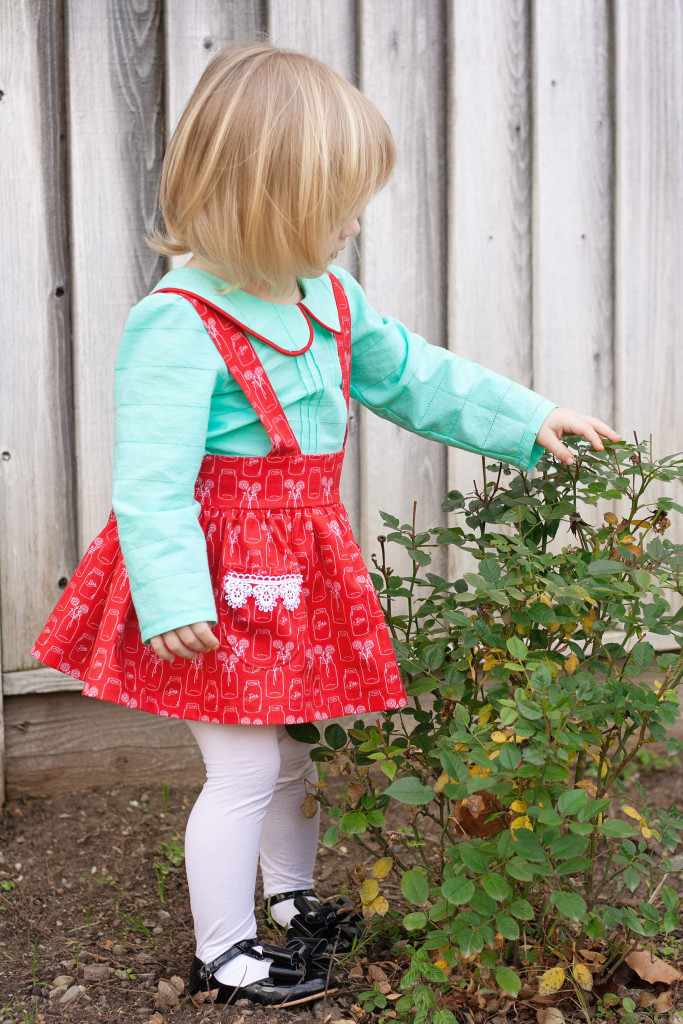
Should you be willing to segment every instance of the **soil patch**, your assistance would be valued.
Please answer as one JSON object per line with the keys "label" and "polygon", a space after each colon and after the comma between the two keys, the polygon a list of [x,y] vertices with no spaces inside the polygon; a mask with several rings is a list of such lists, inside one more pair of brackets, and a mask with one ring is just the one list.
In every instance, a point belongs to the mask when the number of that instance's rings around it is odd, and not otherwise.
{"label": "soil patch", "polygon": [[[400,949],[388,950],[381,941],[365,946],[353,962],[339,965],[341,992],[310,1008],[264,1011],[248,1003],[229,1007],[196,1006],[180,993],[177,1007],[159,1008],[154,1004],[160,980],[187,979],[195,944],[182,858],[182,843],[186,820],[198,789],[170,789],[161,784],[154,787],[116,787],[38,800],[17,801],[6,805],[0,827],[0,1024],[59,1022],[66,1024],[92,1024],[96,1021],[148,1021],[152,1024],[192,1024],[205,1018],[239,1024],[309,1024],[313,1021],[362,1020],[357,1003],[358,992],[372,987],[373,970],[391,981],[400,977]],[[316,885],[321,895],[332,896],[347,891],[356,864],[371,865],[373,858],[350,841],[330,851],[320,844]],[[680,806],[683,789],[681,765],[655,753],[637,777],[661,807]],[[683,954],[683,930],[669,936],[663,954],[676,963]],[[510,1012],[522,1021],[536,1021],[536,1007],[519,1004]],[[484,1009],[466,1015],[470,1022],[495,1019],[495,1013]],[[401,891],[386,878],[382,888],[398,906]],[[259,915],[259,936],[282,942]],[[329,787],[345,785],[343,779],[329,779]],[[638,1020],[658,1019],[644,1014]],[[322,821],[321,836],[329,823]],[[678,888],[677,879],[666,880]]]}

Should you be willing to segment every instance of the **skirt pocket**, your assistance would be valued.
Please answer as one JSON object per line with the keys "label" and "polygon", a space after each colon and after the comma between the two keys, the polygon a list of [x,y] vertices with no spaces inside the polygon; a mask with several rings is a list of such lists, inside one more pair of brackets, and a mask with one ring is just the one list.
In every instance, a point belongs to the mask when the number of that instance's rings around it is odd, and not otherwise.
{"label": "skirt pocket", "polygon": [[272,574],[247,572],[237,568],[230,568],[223,577],[221,599],[223,612],[221,624],[222,639],[242,661],[252,666],[265,668],[290,662],[303,647],[306,631],[305,603],[302,595],[303,577],[298,566],[295,562],[287,571]]}

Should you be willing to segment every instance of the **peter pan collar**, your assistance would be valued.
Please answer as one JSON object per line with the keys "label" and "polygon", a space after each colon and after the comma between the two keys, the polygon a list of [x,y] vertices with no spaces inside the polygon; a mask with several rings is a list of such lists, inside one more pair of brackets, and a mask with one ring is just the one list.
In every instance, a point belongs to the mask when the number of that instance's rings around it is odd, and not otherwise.
{"label": "peter pan collar", "polygon": [[311,335],[311,326],[306,314],[324,328],[332,332],[340,331],[339,315],[328,272],[316,278],[299,280],[305,298],[298,304],[283,304],[261,299],[239,289],[226,294],[221,292],[224,282],[208,272],[195,268],[181,267],[171,271],[157,284],[157,289],[174,288],[192,292],[225,311],[228,317],[249,333],[273,344],[281,350],[294,353],[306,348]]}

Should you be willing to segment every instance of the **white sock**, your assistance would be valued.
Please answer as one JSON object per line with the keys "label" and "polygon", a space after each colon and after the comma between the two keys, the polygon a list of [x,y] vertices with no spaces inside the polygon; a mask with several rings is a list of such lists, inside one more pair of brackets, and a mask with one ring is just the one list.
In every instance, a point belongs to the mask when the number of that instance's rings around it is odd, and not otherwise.
{"label": "white sock", "polygon": [[[214,975],[215,979],[221,983],[226,985],[243,987],[252,983],[268,977],[271,960],[257,960],[244,954],[240,954],[217,970]],[[261,952],[261,946],[254,946],[255,951]]]}
{"label": "white sock", "polygon": [[[292,898],[280,902],[270,908],[270,912],[273,919],[276,923],[282,927],[288,926],[294,916],[300,912],[295,907],[295,900]],[[318,905],[320,901],[315,897],[306,897]]]}

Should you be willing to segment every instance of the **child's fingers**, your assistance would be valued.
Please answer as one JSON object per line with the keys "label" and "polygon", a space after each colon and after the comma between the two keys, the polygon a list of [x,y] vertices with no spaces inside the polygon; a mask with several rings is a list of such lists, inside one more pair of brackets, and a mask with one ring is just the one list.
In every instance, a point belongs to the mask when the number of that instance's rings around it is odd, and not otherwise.
{"label": "child's fingers", "polygon": [[198,649],[204,651],[214,650],[219,648],[220,644],[219,640],[214,634],[208,622],[204,621],[195,623],[190,627],[194,632],[195,636],[201,645]]}
{"label": "child's fingers", "polygon": [[150,644],[156,655],[162,659],[170,662],[174,661],[176,656],[169,649],[166,644],[162,635],[158,635],[150,638]]}
{"label": "child's fingers", "polygon": [[621,436],[603,421],[597,418],[589,416],[583,416],[582,418],[591,425],[600,436],[616,442],[622,440]]}

